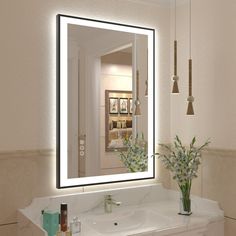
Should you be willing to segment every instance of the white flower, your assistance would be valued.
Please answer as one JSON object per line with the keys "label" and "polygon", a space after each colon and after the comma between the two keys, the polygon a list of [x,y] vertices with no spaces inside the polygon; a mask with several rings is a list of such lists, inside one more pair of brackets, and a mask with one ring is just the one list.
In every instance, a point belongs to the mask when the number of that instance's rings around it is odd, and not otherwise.
{"label": "white flower", "polygon": [[191,183],[192,179],[197,177],[198,168],[200,164],[201,150],[211,142],[207,141],[199,148],[197,148],[194,146],[196,139],[195,137],[194,137],[188,148],[183,146],[178,136],[176,136],[172,147],[167,146],[169,145],[162,145],[164,144],[160,145],[165,148],[169,153],[168,155],[159,153],[153,154],[158,156],[163,162],[165,167],[170,170],[173,174],[173,179],[175,179],[182,190],[183,185],[184,186],[188,189],[188,187],[191,188]]}

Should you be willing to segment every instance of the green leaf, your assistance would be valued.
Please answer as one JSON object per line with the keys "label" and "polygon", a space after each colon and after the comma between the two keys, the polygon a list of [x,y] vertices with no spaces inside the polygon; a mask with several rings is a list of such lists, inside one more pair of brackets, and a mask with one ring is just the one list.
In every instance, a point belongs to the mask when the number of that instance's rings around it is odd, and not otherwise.
{"label": "green leaf", "polygon": [[176,180],[180,186],[184,185],[188,183],[189,182],[191,187],[191,183],[192,179],[197,177],[198,166],[200,165],[201,150],[209,144],[210,142],[209,140],[204,143],[200,148],[196,148],[195,145],[196,141],[196,137],[193,137],[188,147],[183,146],[181,141],[177,134],[173,140],[173,145],[160,144],[160,146],[164,148],[168,153],[169,154],[163,153],[163,154],[159,152],[154,154],[155,155],[159,158],[160,158],[166,168],[170,170],[173,174],[173,179],[177,179]]}

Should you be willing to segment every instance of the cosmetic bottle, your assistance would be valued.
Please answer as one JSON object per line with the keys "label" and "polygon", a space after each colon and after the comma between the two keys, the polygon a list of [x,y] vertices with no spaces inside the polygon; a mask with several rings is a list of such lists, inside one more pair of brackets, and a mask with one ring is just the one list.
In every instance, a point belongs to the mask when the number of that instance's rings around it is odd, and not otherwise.
{"label": "cosmetic bottle", "polygon": [[60,209],[60,222],[61,230],[62,232],[66,232],[68,227],[67,222],[68,215],[67,208],[67,204],[63,203],[62,202]]}
{"label": "cosmetic bottle", "polygon": [[79,217],[74,217],[72,221],[70,223],[70,227],[71,235],[74,236],[79,236],[79,235],[81,231],[81,223],[78,218]]}
{"label": "cosmetic bottle", "polygon": [[57,232],[59,227],[58,228],[59,220],[59,212],[46,210],[47,211],[42,211],[42,219],[43,217],[42,224],[43,228],[47,231],[48,235],[49,236],[55,236],[56,232]]}

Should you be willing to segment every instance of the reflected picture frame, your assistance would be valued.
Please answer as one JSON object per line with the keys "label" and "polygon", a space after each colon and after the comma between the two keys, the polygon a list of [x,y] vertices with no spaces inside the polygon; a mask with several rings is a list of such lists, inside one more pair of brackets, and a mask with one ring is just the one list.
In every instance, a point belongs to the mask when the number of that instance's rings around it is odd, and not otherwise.
{"label": "reflected picture frame", "polygon": [[118,109],[119,111],[118,107],[119,109],[118,102],[118,98],[112,97],[110,97],[109,100],[109,113],[112,114],[118,114]]}
{"label": "reflected picture frame", "polygon": [[128,114],[128,98],[119,98],[119,113],[122,114]]}

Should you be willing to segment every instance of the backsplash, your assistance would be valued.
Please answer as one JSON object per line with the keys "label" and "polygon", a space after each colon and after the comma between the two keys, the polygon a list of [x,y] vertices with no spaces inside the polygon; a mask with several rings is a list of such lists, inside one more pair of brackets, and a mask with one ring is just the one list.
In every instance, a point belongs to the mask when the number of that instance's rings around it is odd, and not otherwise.
{"label": "backsplash", "polygon": [[[202,163],[200,167],[198,178],[193,181],[192,192],[194,194],[202,197],[211,199],[219,202],[220,206],[224,211],[225,215],[225,236],[234,236],[236,231],[236,209],[235,205],[236,187],[235,189],[236,181],[236,150],[232,150],[214,149],[209,148],[202,152]],[[176,189],[177,187],[174,181],[171,179],[171,188]]]}

